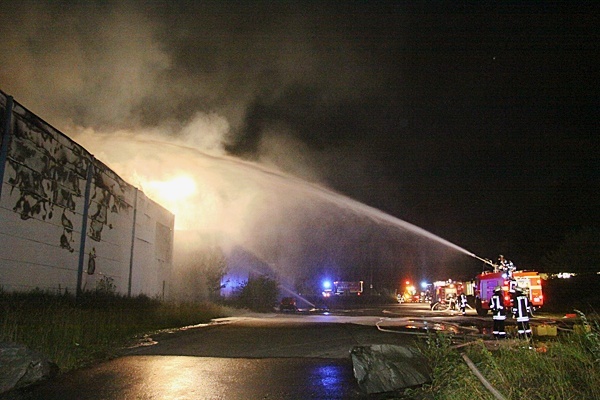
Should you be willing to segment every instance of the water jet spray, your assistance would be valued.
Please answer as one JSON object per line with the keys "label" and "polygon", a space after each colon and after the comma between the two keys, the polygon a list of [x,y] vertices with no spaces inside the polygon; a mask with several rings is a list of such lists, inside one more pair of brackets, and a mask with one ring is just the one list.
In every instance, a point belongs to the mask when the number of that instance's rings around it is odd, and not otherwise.
{"label": "water jet spray", "polygon": [[495,267],[495,265],[491,260],[482,258],[478,256],[473,253],[468,253],[468,255],[477,259],[493,267]]}
{"label": "water jet spray", "polygon": [[[172,143],[146,138],[112,134],[107,141],[99,135],[79,139],[87,148],[103,156],[109,166],[124,178],[144,188],[151,187],[150,182],[173,182],[180,194],[188,196],[181,201],[177,210],[172,210],[176,215],[176,228],[200,232],[217,237],[222,247],[242,247],[260,259],[273,261],[278,271],[292,277],[295,272],[289,268],[316,268],[320,260],[330,257],[346,257],[348,268],[356,268],[367,257],[372,257],[370,250],[352,243],[365,243],[369,246],[382,246],[378,240],[364,241],[369,230],[359,227],[367,220],[386,230],[385,234],[413,234],[492,265],[489,261],[417,226],[327,188],[261,165],[222,155],[212,155],[181,143]],[[157,195],[151,198],[169,209],[166,200]],[[305,262],[314,248],[323,253],[310,258],[313,264]],[[398,242],[402,245],[414,243],[399,237]],[[418,247],[405,254],[410,258],[415,251],[424,252]],[[174,195],[174,188],[167,186],[170,197]],[[179,178],[183,176],[191,178],[191,182]],[[356,219],[346,219],[350,212]]]}

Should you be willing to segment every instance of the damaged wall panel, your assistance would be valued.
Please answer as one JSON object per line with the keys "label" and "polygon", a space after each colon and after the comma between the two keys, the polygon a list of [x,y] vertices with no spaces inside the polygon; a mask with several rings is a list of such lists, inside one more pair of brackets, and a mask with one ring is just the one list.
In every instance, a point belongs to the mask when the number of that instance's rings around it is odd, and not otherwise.
{"label": "damaged wall panel", "polygon": [[108,286],[123,294],[164,295],[164,288],[168,285],[172,262],[174,216],[121,178],[82,147],[0,91],[0,126],[2,137],[0,157],[0,286],[6,291],[27,291],[38,288],[44,290],[78,292]]}

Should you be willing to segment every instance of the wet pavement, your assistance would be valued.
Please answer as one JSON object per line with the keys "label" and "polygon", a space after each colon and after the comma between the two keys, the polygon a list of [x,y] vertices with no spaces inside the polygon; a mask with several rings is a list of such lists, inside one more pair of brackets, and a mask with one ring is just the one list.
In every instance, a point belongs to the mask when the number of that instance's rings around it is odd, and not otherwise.
{"label": "wet pavement", "polygon": [[371,399],[390,398],[390,395],[367,395],[362,393],[353,374],[350,351],[354,346],[374,344],[411,344],[428,329],[468,327],[478,322],[476,314],[466,317],[451,315],[432,314],[428,307],[399,305],[366,312],[358,310],[328,314],[266,314],[220,319],[211,324],[158,333],[144,338],[134,347],[122,350],[120,357],[86,368],[66,373],[51,381],[3,395],[0,399],[62,399],[293,399]]}
{"label": "wet pavement", "polygon": [[86,368],[64,374],[56,379],[2,396],[0,399],[188,399],[353,399],[376,398],[362,393],[355,378],[349,353],[353,346],[378,343],[405,344],[415,339],[411,336],[379,331],[375,325],[381,317],[358,317],[287,315],[262,315],[264,316],[223,319],[211,325],[161,333],[140,341],[139,346],[124,350],[121,357]]}
{"label": "wet pavement", "polygon": [[127,356],[63,376],[59,379],[13,395],[13,399],[82,400],[111,399],[278,399],[352,399],[369,398],[362,394],[354,378],[350,359],[278,358],[261,359],[193,357],[185,356]]}

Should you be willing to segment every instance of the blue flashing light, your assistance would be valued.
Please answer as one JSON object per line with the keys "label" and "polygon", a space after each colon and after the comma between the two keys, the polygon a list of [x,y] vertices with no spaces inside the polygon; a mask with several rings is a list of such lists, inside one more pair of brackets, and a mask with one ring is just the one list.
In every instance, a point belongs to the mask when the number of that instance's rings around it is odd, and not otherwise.
{"label": "blue flashing light", "polygon": [[422,281],[424,282],[421,282],[421,287],[424,289],[426,289],[428,285],[428,283],[426,281]]}
{"label": "blue flashing light", "polygon": [[323,285],[322,283],[324,289],[330,289],[332,286],[331,282],[327,280],[323,281]]}

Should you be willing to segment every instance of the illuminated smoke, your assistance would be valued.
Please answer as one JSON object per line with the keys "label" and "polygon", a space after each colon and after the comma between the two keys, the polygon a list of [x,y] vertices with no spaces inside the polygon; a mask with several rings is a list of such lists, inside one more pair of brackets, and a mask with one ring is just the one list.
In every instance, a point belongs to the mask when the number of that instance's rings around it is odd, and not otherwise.
{"label": "illuminated smoke", "polygon": [[[202,240],[213,241],[227,251],[238,245],[290,275],[322,270],[365,276],[367,268],[390,269],[390,278],[400,266],[445,262],[438,252],[429,249],[426,259],[414,260],[420,240],[403,236],[408,228],[396,229],[400,221],[359,204],[278,172],[283,171],[311,182],[326,182],[325,176],[361,187],[361,171],[371,171],[361,148],[336,147],[320,151],[306,143],[323,135],[316,120],[307,129],[301,122],[288,120],[302,107],[301,119],[315,109],[343,113],[347,104],[359,103],[368,96],[379,96],[388,84],[386,68],[371,53],[389,54],[386,48],[374,49],[352,41],[357,32],[349,32],[347,21],[338,17],[336,5],[315,5],[315,14],[307,15],[290,2],[240,3],[237,14],[230,13],[228,4],[216,2],[187,2],[185,9],[172,2],[109,1],[105,2],[48,2],[8,2],[0,15],[0,88],[89,150],[93,155],[175,214],[177,230],[194,230]],[[369,189],[385,186],[386,193],[393,193],[385,179],[369,180]],[[255,164],[228,157],[228,148],[254,160]],[[354,15],[354,23],[361,27],[362,15]]]}
{"label": "illuminated smoke", "polygon": [[176,229],[195,233],[177,236],[182,240],[207,241],[215,244],[227,253],[241,247],[291,282],[303,275],[326,272],[343,276],[354,275],[363,279],[375,268],[379,274],[382,269],[414,264],[419,260],[426,264],[440,262],[440,248],[470,255],[467,251],[415,226],[325,188],[263,166],[234,158],[185,145],[182,141],[157,140],[166,136],[152,132],[129,134],[125,132],[102,134],[85,131],[73,137],[128,181],[138,186],[152,198],[176,214]]}

